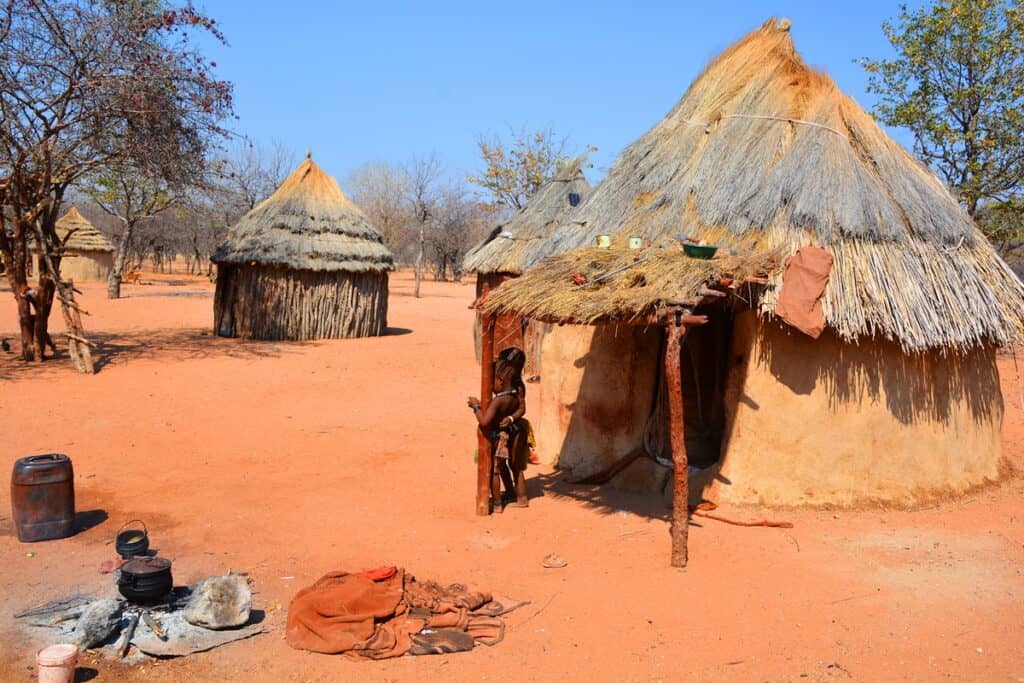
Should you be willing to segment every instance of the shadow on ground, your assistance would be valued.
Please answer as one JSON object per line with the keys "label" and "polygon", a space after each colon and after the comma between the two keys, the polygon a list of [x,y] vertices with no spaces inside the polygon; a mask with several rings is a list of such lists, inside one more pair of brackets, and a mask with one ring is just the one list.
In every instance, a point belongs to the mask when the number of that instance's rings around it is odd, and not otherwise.
{"label": "shadow on ground", "polygon": [[76,512],[74,520],[74,533],[78,534],[93,528],[105,522],[109,519],[109,515],[105,510],[99,509],[92,509],[90,510]]}
{"label": "shadow on ground", "polygon": [[131,293],[122,295],[121,299],[160,298],[203,298],[212,299],[215,294],[211,291],[207,290],[157,291],[148,292],[144,291],[134,290]]}
{"label": "shadow on ground", "polygon": [[527,470],[527,487],[530,498],[550,496],[555,499],[568,499],[580,501],[601,514],[611,514],[621,511],[626,511],[644,517],[669,521],[671,517],[671,508],[661,496],[644,495],[622,491],[607,485],[583,485],[571,483],[566,472],[557,470],[549,473],[541,473],[531,477]]}
{"label": "shadow on ground", "polygon": [[[244,359],[275,358],[290,352],[295,354],[304,346],[303,342],[264,342],[217,337],[207,328],[176,328],[117,332],[92,331],[88,337],[95,345],[93,355],[97,373],[102,372],[109,366],[137,360],[156,360],[179,361],[222,357]],[[60,345],[56,354],[41,363],[29,363],[22,361],[14,354],[0,354],[0,381],[60,374],[74,372],[66,348]]]}

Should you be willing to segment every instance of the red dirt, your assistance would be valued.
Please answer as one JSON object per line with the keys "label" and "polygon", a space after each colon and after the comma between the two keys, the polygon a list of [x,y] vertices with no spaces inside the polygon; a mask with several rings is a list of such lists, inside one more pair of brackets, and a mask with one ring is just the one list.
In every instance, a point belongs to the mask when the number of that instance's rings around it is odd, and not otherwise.
{"label": "red dirt", "polygon": [[[1016,477],[997,487],[920,511],[718,510],[727,517],[789,519],[795,529],[740,528],[696,518],[690,532],[690,565],[684,572],[670,569],[667,512],[660,501],[558,484],[544,468],[530,468],[532,507],[485,519],[474,516],[474,431],[464,397],[479,392],[471,335],[473,286],[426,283],[424,299],[411,299],[409,277],[399,274],[393,280],[390,321],[396,333],[383,338],[298,344],[241,342],[211,336],[212,297],[209,283],[184,277],[151,286],[128,285],[126,300],[107,301],[101,285],[83,286],[87,329],[102,346],[103,368],[95,377],[77,376],[65,360],[27,366],[0,352],[0,421],[6,465],[24,454],[60,450],[74,457],[78,509],[105,511],[107,520],[67,540],[23,546],[11,534],[8,492],[0,493],[1,563],[0,680],[31,680],[35,641],[11,612],[74,590],[113,590],[97,567],[114,554],[110,540],[124,520],[143,517],[160,554],[172,558],[178,584],[230,569],[248,571],[255,581],[257,607],[267,609],[270,633],[196,656],[135,668],[100,660],[98,680],[264,680],[281,681],[469,679],[720,680],[935,679],[1024,680],[1024,617],[1024,483]],[[533,602],[510,616],[505,642],[465,654],[363,663],[291,650],[281,636],[289,596],[331,569],[357,570],[386,563],[402,564],[420,577],[469,583]],[[1011,358],[1000,360],[1006,406],[1005,449],[1013,466],[1024,467],[1024,413]],[[14,338],[13,306],[6,291],[0,291],[0,334]],[[540,561],[552,551],[569,560],[568,568],[544,570]]]}

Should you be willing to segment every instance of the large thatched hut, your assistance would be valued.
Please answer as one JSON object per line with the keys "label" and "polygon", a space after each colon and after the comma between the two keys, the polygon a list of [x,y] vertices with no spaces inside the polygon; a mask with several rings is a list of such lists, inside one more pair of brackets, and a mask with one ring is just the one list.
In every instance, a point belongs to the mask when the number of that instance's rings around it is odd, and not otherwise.
{"label": "large thatched hut", "polygon": [[220,336],[273,340],[301,340],[382,335],[387,326],[388,272],[393,269],[392,255],[384,245],[382,237],[363,212],[344,195],[337,183],[308,157],[270,197],[255,207],[236,224],[211,258],[219,266],[214,303],[215,332]]}
{"label": "large thatched hut", "polygon": [[78,211],[77,207],[72,206],[66,215],[58,220],[56,226],[57,235],[65,245],[60,266],[60,271],[63,278],[77,282],[90,281],[105,281],[113,266],[114,246]]}
{"label": "large thatched hut", "polygon": [[[537,251],[557,253],[504,285],[481,304],[485,314],[514,314],[564,325],[545,340],[540,405],[531,404],[541,448],[576,476],[616,474],[612,482],[637,491],[668,491],[671,439],[666,410],[681,392],[681,430],[689,463],[703,469],[689,490],[694,495],[741,503],[854,505],[871,500],[903,505],[996,481],[1002,470],[1000,432],[1003,410],[995,356],[997,347],[1020,340],[1024,331],[1024,287],[936,177],[895,142],[824,74],[810,69],[795,51],[787,23],[772,20],[728,49],[708,66],[668,115],[622,153],[604,182]],[[680,235],[720,246],[716,258],[701,261],[684,254]],[[681,353],[671,360],[672,330],[686,330]],[[634,252],[624,246],[628,236],[639,236],[653,245]],[[611,249],[588,247],[601,234],[614,235]],[[789,295],[800,301],[797,315],[779,305]],[[811,256],[821,269],[806,269]]]}
{"label": "large thatched hut", "polygon": [[[476,273],[476,296],[479,301],[507,280],[521,275],[529,259],[537,259],[542,244],[556,228],[567,220],[573,209],[589,196],[591,188],[583,173],[584,157],[577,157],[562,164],[553,178],[538,190],[529,200],[528,204],[498,226],[483,240],[468,252],[463,263],[463,272]],[[496,317],[495,324],[495,347],[497,351],[509,346],[526,347],[529,372],[540,369],[537,362],[544,333],[544,325],[529,325],[527,320],[513,313]],[[480,354],[478,317],[475,331],[478,359]]]}

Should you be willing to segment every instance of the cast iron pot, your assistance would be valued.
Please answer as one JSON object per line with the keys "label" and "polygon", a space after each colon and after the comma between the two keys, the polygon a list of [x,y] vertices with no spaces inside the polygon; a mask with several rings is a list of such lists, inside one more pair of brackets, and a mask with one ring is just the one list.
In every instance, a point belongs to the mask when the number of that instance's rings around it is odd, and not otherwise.
{"label": "cast iron pot", "polygon": [[[141,556],[145,555],[149,548],[148,530],[145,524],[140,520],[135,519],[128,522],[120,529],[116,537],[115,548],[118,553],[122,558],[127,559],[137,556]],[[137,521],[143,527],[140,529],[127,527]]]}
{"label": "cast iron pot", "polygon": [[118,583],[118,587],[121,594],[130,601],[140,603],[157,601],[170,593],[173,587],[173,581],[171,571],[171,561],[161,557],[137,557],[126,561],[121,568]]}

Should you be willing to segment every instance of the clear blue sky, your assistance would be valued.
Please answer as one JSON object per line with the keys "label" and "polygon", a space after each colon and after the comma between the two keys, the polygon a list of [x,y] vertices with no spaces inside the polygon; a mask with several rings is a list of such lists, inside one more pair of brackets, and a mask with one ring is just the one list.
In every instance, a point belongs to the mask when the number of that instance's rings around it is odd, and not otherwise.
{"label": "clear blue sky", "polygon": [[872,101],[865,91],[866,77],[854,58],[892,54],[879,25],[899,12],[897,0],[863,0],[851,2],[781,0],[773,3],[748,1],[656,2],[621,0],[617,2],[450,1],[402,2],[199,0],[199,5],[220,22],[230,46],[211,50],[220,74],[236,84],[237,129],[259,141],[279,140],[299,156],[311,147],[315,158],[340,181],[366,161],[402,162],[435,151],[450,175],[459,176],[479,166],[475,144],[477,134],[547,126],[568,136],[574,146],[596,145],[591,179],[602,177],[620,151],[666,114],[708,60],[772,15],[793,19],[792,35],[806,62],[828,72],[846,92],[867,108]]}

